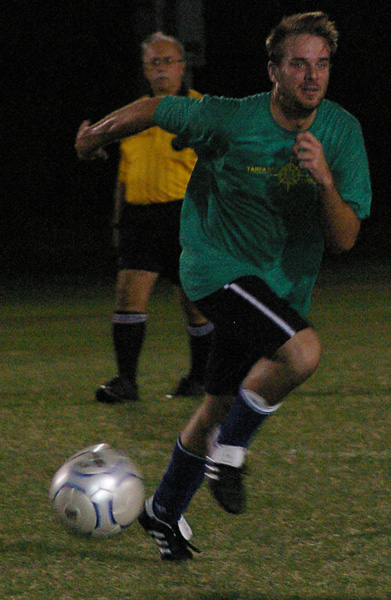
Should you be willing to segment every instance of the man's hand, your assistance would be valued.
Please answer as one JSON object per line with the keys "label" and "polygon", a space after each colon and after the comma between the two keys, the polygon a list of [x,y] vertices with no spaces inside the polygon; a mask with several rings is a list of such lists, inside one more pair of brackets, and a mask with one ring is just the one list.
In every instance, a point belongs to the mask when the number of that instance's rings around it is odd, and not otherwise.
{"label": "man's hand", "polygon": [[90,128],[90,121],[86,120],[80,126],[77,133],[75,144],[75,148],[77,155],[80,160],[90,160],[101,159],[105,160],[109,157],[106,151],[96,146],[96,141],[89,136]]}
{"label": "man's hand", "polygon": [[308,170],[311,176],[317,185],[320,205],[320,216],[326,243],[335,253],[349,250],[353,247],[360,229],[360,220],[352,209],[341,197],[335,185],[332,174],[325,157],[322,145],[313,134],[307,131],[297,134],[293,150],[297,158],[299,168]]}
{"label": "man's hand", "polygon": [[333,185],[333,178],[324,154],[322,145],[312,133],[305,131],[296,135],[295,143],[293,147],[293,151],[297,158],[299,168],[308,170],[316,184],[327,187]]}

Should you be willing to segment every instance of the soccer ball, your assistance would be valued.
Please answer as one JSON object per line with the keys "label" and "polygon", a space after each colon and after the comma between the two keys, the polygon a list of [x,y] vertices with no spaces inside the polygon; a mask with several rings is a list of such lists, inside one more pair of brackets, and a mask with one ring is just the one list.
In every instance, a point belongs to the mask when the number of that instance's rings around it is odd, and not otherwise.
{"label": "soccer ball", "polygon": [[55,510],[62,522],[76,532],[84,535],[98,537],[106,537],[118,534],[133,523],[142,510],[145,498],[145,494],[142,475],[132,460],[125,454],[104,443],[100,443],[81,450],[72,456],[61,466],[52,479],[49,494]]}

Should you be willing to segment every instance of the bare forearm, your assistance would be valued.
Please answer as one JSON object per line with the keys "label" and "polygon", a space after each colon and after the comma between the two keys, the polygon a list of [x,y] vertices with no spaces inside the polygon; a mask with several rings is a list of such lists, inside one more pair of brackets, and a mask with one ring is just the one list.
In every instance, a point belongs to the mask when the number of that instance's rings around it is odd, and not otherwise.
{"label": "bare forearm", "polygon": [[137,101],[113,112],[96,123],[91,125],[87,122],[82,123],[76,138],[75,148],[80,159],[86,159],[93,158],[100,149],[109,144],[117,142],[122,139],[130,136],[151,127],[155,124],[154,118],[155,112],[161,98],[150,98]]}
{"label": "bare forearm", "polygon": [[91,125],[89,135],[94,136],[101,147],[102,146],[118,141],[123,138],[139,132],[154,125],[154,115],[158,102],[161,100],[157,98],[149,99],[150,98],[137,101],[118,110],[108,115],[95,124]]}
{"label": "bare forearm", "polygon": [[331,250],[335,252],[341,252],[350,250],[355,244],[360,228],[360,220],[352,209],[341,197],[333,181],[329,181],[326,185],[318,185],[318,190],[320,202],[320,215],[323,227],[326,243]]}

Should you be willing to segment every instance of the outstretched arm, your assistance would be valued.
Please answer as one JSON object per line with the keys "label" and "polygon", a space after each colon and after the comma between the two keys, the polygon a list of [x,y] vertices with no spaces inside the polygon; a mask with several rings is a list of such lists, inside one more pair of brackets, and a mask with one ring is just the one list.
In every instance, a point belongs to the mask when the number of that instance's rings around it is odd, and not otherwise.
{"label": "outstretched arm", "polygon": [[79,159],[86,160],[91,160],[95,158],[104,157],[103,147],[124,138],[144,130],[155,125],[154,117],[156,109],[162,97],[155,97],[138,100],[108,115],[96,123],[91,125],[89,121],[84,121],[81,125],[78,131],[75,144],[75,148]]}
{"label": "outstretched arm", "polygon": [[323,229],[326,242],[330,249],[337,253],[349,250],[354,246],[360,229],[361,221],[354,211],[341,197],[336,186],[330,169],[326,161],[321,143],[310,132],[306,131],[297,135],[293,150],[297,157],[300,168],[307,169],[317,185],[320,202],[320,217],[322,221]]}

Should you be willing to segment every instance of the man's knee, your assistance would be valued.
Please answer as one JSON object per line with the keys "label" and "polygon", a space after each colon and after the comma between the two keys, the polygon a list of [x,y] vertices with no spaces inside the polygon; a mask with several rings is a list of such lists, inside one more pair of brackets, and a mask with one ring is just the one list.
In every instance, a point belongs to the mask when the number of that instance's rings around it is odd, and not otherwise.
{"label": "man's knee", "polygon": [[299,332],[294,336],[279,349],[276,356],[286,364],[287,368],[291,371],[292,375],[296,380],[297,384],[304,382],[314,373],[318,366],[321,358],[321,343],[317,334],[313,328],[309,327]]}
{"label": "man's knee", "polygon": [[118,310],[133,312],[145,312],[147,305],[150,296],[158,276],[158,274],[147,271],[141,271],[128,269],[124,269],[118,272],[116,287],[116,297],[115,308]]}

